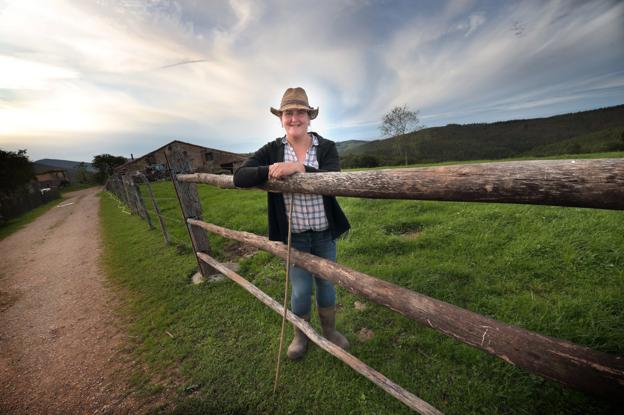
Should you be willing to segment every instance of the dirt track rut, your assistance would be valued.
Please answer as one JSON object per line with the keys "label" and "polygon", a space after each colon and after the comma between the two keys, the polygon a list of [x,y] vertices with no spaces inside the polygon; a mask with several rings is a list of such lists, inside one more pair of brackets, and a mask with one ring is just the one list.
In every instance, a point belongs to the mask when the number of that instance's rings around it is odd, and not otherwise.
{"label": "dirt track rut", "polygon": [[99,260],[102,248],[99,229],[97,188],[70,193],[68,198],[23,229],[0,241],[0,414],[109,414],[143,412],[144,406],[129,391],[125,382],[131,362],[128,353],[123,351],[124,335],[113,314],[117,300],[109,288]]}

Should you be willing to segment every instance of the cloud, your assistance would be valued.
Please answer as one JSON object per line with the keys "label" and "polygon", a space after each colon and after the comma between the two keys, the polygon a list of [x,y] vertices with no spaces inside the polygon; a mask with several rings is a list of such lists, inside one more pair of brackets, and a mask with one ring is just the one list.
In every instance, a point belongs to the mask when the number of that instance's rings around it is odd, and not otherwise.
{"label": "cloud", "polygon": [[446,122],[453,116],[458,120],[494,117],[514,117],[582,103],[609,102],[623,97],[621,82],[624,3],[611,1],[490,3],[478,1],[452,1],[441,3],[385,2],[321,1],[308,8],[286,0],[211,2],[154,0],[147,1],[102,0],[98,2],[11,0],[0,11],[0,135],[0,146],[19,138],[53,136],[82,147],[85,137],[126,137],[110,143],[133,142],[146,150],[157,141],[178,138],[245,152],[282,133],[278,120],[269,113],[268,107],[277,105],[286,86],[305,86],[313,105],[320,107],[320,117],[312,123],[314,129],[335,139],[376,138],[378,121],[392,106],[405,104],[419,110],[429,125]]}
{"label": "cloud", "polygon": [[[623,55],[614,48],[601,50],[599,45],[614,44],[623,37],[621,26],[616,22],[623,17],[622,4],[591,2],[583,5],[552,2],[536,8],[534,3],[509,3],[489,20],[472,19],[474,25],[470,27],[470,16],[459,25],[453,25],[445,16],[422,18],[417,17],[412,25],[396,33],[385,57],[388,68],[396,68],[397,78],[396,84],[387,87],[397,92],[389,105],[408,104],[416,108],[421,108],[423,113],[445,106],[449,109],[463,106],[470,110],[476,107],[489,107],[492,101],[505,97],[511,100],[529,90],[540,90],[563,79],[582,79],[588,74],[602,73],[605,68],[612,68],[617,60],[622,65]],[[523,36],[519,38],[510,30],[517,21],[529,22]],[[470,36],[456,37],[452,31],[442,32],[439,27],[464,28]],[[585,56],[593,56],[590,61]]]}
{"label": "cloud", "polygon": [[486,22],[485,12],[478,12],[470,14],[468,18],[461,22],[455,25],[452,30],[458,31],[465,32],[464,37],[468,37],[472,33],[480,26]]}
{"label": "cloud", "polygon": [[13,90],[28,89],[43,89],[49,84],[57,80],[72,79],[77,78],[78,74],[70,68],[66,68],[34,61],[17,58],[9,56],[0,56],[0,66],[1,70],[0,85],[0,89],[9,89]]}

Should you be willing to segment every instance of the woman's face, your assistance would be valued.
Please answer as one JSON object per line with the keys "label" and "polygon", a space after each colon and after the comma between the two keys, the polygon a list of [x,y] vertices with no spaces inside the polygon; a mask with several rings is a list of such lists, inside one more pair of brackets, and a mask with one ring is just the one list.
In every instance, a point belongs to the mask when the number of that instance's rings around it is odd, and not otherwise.
{"label": "woman's face", "polygon": [[306,134],[310,123],[310,120],[308,111],[301,109],[295,109],[291,110],[287,110],[283,111],[281,117],[281,121],[282,125],[286,132],[287,136],[296,137]]}

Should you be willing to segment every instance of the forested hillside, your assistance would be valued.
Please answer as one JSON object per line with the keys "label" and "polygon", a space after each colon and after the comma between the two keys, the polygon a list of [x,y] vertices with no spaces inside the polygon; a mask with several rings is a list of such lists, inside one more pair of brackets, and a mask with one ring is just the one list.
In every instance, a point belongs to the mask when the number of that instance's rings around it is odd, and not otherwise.
{"label": "forested hillside", "polygon": [[355,146],[345,146],[341,151],[342,163],[344,167],[373,167],[377,165],[393,165],[460,160],[470,160],[497,159],[524,156],[544,156],[562,154],[572,154],[624,150],[624,105],[545,118],[462,125],[450,124],[444,127],[434,127],[382,140],[373,141]]}

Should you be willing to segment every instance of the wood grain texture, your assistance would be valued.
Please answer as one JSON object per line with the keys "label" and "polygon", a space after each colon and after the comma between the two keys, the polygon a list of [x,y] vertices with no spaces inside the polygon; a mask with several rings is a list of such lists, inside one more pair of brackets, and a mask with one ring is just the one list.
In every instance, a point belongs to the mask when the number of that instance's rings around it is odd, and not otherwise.
{"label": "wood grain texture", "polygon": [[[549,379],[555,380],[572,388],[619,402],[624,399],[624,359],[565,341],[536,333],[492,319],[370,276],[331,261],[293,249],[291,254],[293,263],[337,284],[351,292],[383,305],[439,332],[494,355],[507,362]],[[210,232],[254,246],[285,259],[288,251],[285,245],[251,233],[232,230],[196,220],[188,220],[193,227],[200,227]]]}
{"label": "wood grain texture", "polygon": [[[582,207],[623,210],[624,206],[624,158],[618,159],[571,160],[548,160],[493,163],[348,172],[300,173],[283,180],[271,180],[258,188],[273,192],[289,192],[341,196],[395,199],[512,203]],[[207,183],[226,188],[234,188],[232,176],[196,173],[177,176],[179,180],[184,182]]]}
{"label": "wood grain texture", "polygon": [[148,211],[145,206],[144,200],[142,196],[139,184],[140,178],[134,175],[131,179],[131,189],[134,194],[140,216],[147,221],[149,229],[155,229]]}
{"label": "wood grain texture", "polygon": [[363,362],[317,333],[309,323],[297,316],[289,310],[285,310],[283,306],[240,275],[232,271],[208,255],[198,252],[198,257],[212,267],[238,284],[276,312],[281,315],[286,311],[286,319],[304,332],[309,339],[323,349],[348,365],[374,383],[395,398],[414,410],[424,415],[442,415],[441,411],[406,390]]}
{"label": "wood grain texture", "polygon": [[[187,172],[191,171],[191,167],[182,148],[178,145],[173,143],[165,154],[172,175],[172,179],[185,221],[187,218],[202,219],[202,208],[195,183],[180,182],[175,179],[175,174]],[[210,254],[210,245],[207,233],[201,229],[186,226],[194,249],[193,250]],[[206,277],[214,272],[206,263],[197,258],[198,265],[203,276]]]}

